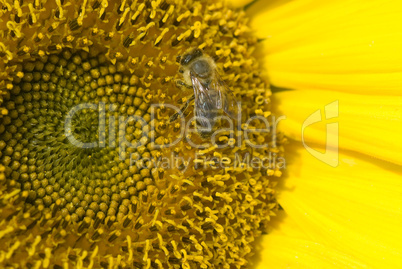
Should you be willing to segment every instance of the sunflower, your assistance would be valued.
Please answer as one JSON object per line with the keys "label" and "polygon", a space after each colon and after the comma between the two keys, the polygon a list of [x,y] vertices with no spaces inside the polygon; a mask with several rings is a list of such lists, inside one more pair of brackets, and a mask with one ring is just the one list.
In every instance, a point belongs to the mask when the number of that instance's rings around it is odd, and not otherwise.
{"label": "sunflower", "polygon": [[[257,256],[258,268],[392,268],[400,266],[402,259],[402,234],[399,230],[402,222],[401,204],[402,144],[399,138],[402,128],[401,67],[401,54],[399,50],[401,43],[401,4],[397,1],[271,1],[237,2],[241,6],[246,5],[247,13],[251,19],[250,24],[260,39],[261,53],[266,71],[274,90],[272,100],[274,113],[288,117],[279,123],[279,128],[291,140],[286,149],[287,163],[286,176],[279,188],[278,200],[284,210],[273,220],[271,232],[260,240],[261,251]],[[332,132],[340,137],[331,136]]]}
{"label": "sunflower", "polygon": [[[0,139],[2,169],[1,201],[0,258],[3,267],[174,268],[227,268],[247,266],[257,247],[256,263],[263,268],[299,265],[325,267],[333,264],[355,266],[394,265],[398,254],[398,189],[398,156],[392,152],[398,142],[388,138],[398,127],[400,101],[391,86],[380,97],[370,83],[366,93],[344,91],[335,75],[342,77],[339,61],[327,74],[320,69],[328,65],[307,53],[315,49],[303,35],[314,29],[321,36],[315,20],[320,12],[332,13],[335,7],[347,15],[372,10],[381,14],[374,4],[354,4],[354,9],[345,9],[348,3],[331,4],[308,2],[241,3],[241,8],[230,8],[224,3],[209,1],[52,1],[3,1],[1,5],[1,77],[2,101]],[[280,165],[249,168],[244,162],[237,166],[218,166],[235,162],[238,153],[260,157],[268,156],[272,163],[283,161],[283,132],[246,136],[239,131],[233,139],[231,132],[224,130],[218,134],[218,144],[228,147],[205,146],[196,132],[185,137],[203,145],[201,150],[192,148],[186,140],[170,146],[180,135],[181,124],[169,122],[169,104],[185,104],[189,98],[175,83],[179,77],[176,57],[184,54],[188,47],[197,47],[214,59],[223,79],[242,103],[243,119],[257,115],[272,121],[271,103],[278,114],[287,116],[280,127],[292,140],[287,149],[287,182],[279,181],[279,197],[277,182],[282,173]],[[311,126],[302,138],[308,153],[298,144],[302,137],[298,133],[303,121],[323,105],[334,104],[339,99],[339,125],[350,126],[349,130],[340,128],[339,163],[321,156],[335,156],[334,140],[320,153],[325,126]],[[260,61],[277,91],[271,101],[269,85],[261,74]],[[354,122],[366,122],[363,138],[354,136]],[[252,150],[243,143],[258,144],[268,142],[269,148]],[[258,120],[240,128],[262,128],[265,120]],[[338,30],[337,17],[328,16],[326,23]],[[319,48],[332,45],[329,34]],[[247,13],[258,37],[248,28]],[[115,124],[122,114],[142,121],[123,119]],[[367,127],[382,127],[381,136]],[[361,70],[347,61],[349,71]],[[360,76],[355,82],[353,90],[359,89]],[[347,105],[347,120],[343,113],[343,103]],[[347,50],[341,46],[334,53],[343,53]],[[292,26],[300,31],[285,31]],[[279,88],[295,89],[285,92]]]}

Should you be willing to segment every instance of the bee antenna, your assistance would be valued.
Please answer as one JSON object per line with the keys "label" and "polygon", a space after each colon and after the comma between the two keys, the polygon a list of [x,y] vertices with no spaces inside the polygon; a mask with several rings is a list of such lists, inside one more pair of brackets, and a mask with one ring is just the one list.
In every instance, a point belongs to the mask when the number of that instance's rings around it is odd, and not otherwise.
{"label": "bee antenna", "polygon": [[176,62],[179,63],[180,63],[181,57],[181,55],[178,55],[176,58]]}

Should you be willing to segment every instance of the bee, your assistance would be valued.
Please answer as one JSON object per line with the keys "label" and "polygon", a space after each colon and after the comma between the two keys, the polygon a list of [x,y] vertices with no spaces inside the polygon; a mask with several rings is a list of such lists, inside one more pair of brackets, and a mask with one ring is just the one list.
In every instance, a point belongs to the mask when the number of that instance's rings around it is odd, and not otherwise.
{"label": "bee", "polygon": [[195,48],[190,50],[182,56],[178,56],[177,60],[180,64],[179,72],[183,74],[184,81],[180,80],[177,81],[178,86],[183,86],[193,90],[193,94],[182,107],[179,113],[176,113],[170,117],[170,123],[178,118],[179,114],[183,114],[190,104],[194,101],[194,113],[196,121],[196,127],[198,132],[202,138],[207,138],[211,136],[214,130],[218,127],[219,117],[225,114],[233,119],[237,119],[238,113],[237,101],[233,93],[223,81],[217,71],[216,65],[214,61],[210,56],[206,55],[199,49]]}

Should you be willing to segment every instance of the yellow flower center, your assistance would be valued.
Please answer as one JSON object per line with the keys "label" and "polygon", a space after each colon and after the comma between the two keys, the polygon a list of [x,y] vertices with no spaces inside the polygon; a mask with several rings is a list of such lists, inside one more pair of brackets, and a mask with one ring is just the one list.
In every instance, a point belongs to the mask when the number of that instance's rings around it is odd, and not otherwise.
{"label": "yellow flower center", "polygon": [[[278,207],[275,196],[275,177],[280,175],[278,160],[282,157],[281,136],[272,129],[262,132],[252,130],[268,128],[266,123],[272,121],[269,105],[270,90],[262,78],[253,54],[257,40],[249,33],[243,11],[230,9],[220,2],[172,1],[60,1],[10,1],[2,3],[0,31],[0,88],[2,93],[0,120],[1,185],[0,190],[0,261],[5,266],[60,268],[64,266],[96,268],[101,267],[170,268],[180,266],[184,268],[239,267],[246,265],[252,253],[252,242],[266,229],[270,217]],[[207,143],[197,132],[181,134],[182,121],[169,122],[172,115],[171,105],[180,107],[191,99],[193,91],[176,85],[181,76],[176,58],[192,47],[198,47],[215,61],[217,71],[241,104],[241,118],[231,130],[223,130],[223,122],[214,143]],[[187,120],[193,113],[194,105],[189,105]],[[198,150],[193,143],[205,145]]]}
{"label": "yellow flower center", "polygon": [[[127,161],[122,160],[122,154],[131,156],[135,153],[143,158],[152,156],[147,148],[148,140],[144,133],[146,127],[131,120],[119,129],[114,128],[119,115],[138,116],[149,122],[150,116],[148,112],[149,106],[143,97],[145,91],[138,87],[138,77],[124,74],[124,67],[121,63],[114,65],[108,63],[104,55],[89,57],[87,52],[79,51],[73,54],[69,49],[62,52],[24,63],[23,77],[15,82],[10,95],[5,96],[3,105],[10,113],[3,117],[3,132],[0,136],[3,151],[6,176],[18,182],[22,190],[28,191],[27,203],[60,209],[64,217],[70,216],[74,222],[81,221],[85,215],[92,218],[96,216],[102,219],[106,216],[124,216],[127,212],[128,198],[135,196],[154,185],[149,169],[141,169]],[[126,150],[118,145],[119,141],[126,141],[134,145]]]}

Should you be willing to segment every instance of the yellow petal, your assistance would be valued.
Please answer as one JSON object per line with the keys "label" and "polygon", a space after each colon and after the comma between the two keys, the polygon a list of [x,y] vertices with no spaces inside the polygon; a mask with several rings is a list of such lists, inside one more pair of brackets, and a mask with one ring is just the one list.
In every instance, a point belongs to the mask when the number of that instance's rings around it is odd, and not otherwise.
{"label": "yellow petal", "polygon": [[267,268],[267,264],[273,268],[366,268],[394,268],[402,263],[402,236],[400,229],[402,222],[402,184],[401,180],[402,168],[386,162],[376,161],[355,153],[340,152],[340,165],[335,169],[316,159],[301,146],[294,142],[287,149],[289,163],[287,169],[288,177],[280,193],[278,200],[286,214],[279,222],[271,233],[263,237],[262,241],[263,251],[260,255],[259,268]]}
{"label": "yellow petal", "polygon": [[[302,141],[302,134],[304,135],[303,140],[310,147],[314,144],[328,145],[330,147],[336,147],[339,133],[339,146],[344,149],[352,150],[402,165],[402,141],[400,137],[402,130],[402,96],[376,96],[352,94],[339,92],[328,91],[302,90],[300,91],[287,91],[279,92],[274,95],[273,103],[276,107],[277,113],[287,118],[279,123],[279,128],[288,136],[296,140]],[[317,110],[321,118],[317,117]]]}
{"label": "yellow petal", "polygon": [[230,6],[237,8],[235,7],[239,8],[243,7],[251,3],[256,0],[227,0],[228,4],[232,5]]}
{"label": "yellow petal", "polygon": [[401,31],[402,1],[354,1],[350,0],[332,1],[320,1],[302,0],[300,1],[279,1],[279,4],[267,6],[263,1],[258,1],[248,11],[252,18],[251,24],[261,38],[265,38],[263,45],[263,50],[266,57],[265,66],[268,71],[272,83],[276,86],[301,89],[322,89],[373,94],[399,95],[402,84],[402,54],[399,50],[402,46],[402,38]]}
{"label": "yellow petal", "polygon": [[262,248],[255,260],[256,267],[253,269],[280,268],[365,268],[365,263],[357,260],[353,255],[329,247],[325,244],[317,242],[308,238],[301,227],[292,218],[286,217],[283,223],[279,223],[280,228],[267,235],[263,235],[261,239],[258,243]]}

